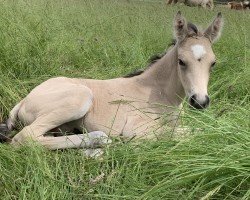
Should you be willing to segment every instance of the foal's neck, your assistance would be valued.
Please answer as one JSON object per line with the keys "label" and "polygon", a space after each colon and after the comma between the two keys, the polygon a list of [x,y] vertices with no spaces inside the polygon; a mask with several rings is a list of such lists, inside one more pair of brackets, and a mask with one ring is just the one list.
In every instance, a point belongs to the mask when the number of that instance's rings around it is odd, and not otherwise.
{"label": "foal's neck", "polygon": [[[177,69],[178,65],[177,46],[175,46],[168,50],[168,51],[165,56],[164,56],[155,63],[141,75],[136,77],[138,82],[142,83],[143,85],[151,88],[152,92],[151,98],[152,101],[160,101],[172,106],[177,106],[181,104],[182,100],[185,96],[185,93],[181,82],[179,78]],[[155,95],[155,97],[152,96],[153,95]]]}

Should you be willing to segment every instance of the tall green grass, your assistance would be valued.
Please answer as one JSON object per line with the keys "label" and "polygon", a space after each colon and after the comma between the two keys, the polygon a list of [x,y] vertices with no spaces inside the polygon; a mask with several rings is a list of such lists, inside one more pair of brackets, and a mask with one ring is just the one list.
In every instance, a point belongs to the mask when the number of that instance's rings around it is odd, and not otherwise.
{"label": "tall green grass", "polygon": [[177,141],[168,139],[140,144],[114,142],[106,151],[103,159],[95,160],[85,158],[82,150],[48,151],[36,145],[32,145],[18,149],[5,145],[0,145],[0,199],[233,199],[250,199],[250,75],[249,12],[241,12],[218,8],[213,11],[181,6],[168,7],[162,2],[152,2],[116,0],[51,0],[0,0],[0,100],[1,118],[6,118],[10,109],[35,86],[50,77],[61,76],[105,79],[121,76],[135,69],[142,68],[152,54],[162,52],[172,39],[172,22],[174,14],[179,10],[190,20],[204,27],[209,23],[218,11],[222,11],[225,19],[225,26],[221,39],[214,46],[214,51],[217,57],[217,65],[212,74],[209,91],[212,98],[211,107],[202,113],[185,108],[184,124],[194,128],[202,128],[201,132],[194,133],[185,140]]}

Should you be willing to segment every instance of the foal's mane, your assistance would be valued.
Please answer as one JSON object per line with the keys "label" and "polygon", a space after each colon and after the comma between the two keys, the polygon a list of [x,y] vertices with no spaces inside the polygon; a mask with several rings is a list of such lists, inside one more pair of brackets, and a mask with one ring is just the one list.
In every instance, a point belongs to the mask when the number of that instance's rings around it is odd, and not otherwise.
{"label": "foal's mane", "polygon": [[[152,67],[154,63],[155,63],[159,60],[164,56],[165,56],[168,51],[168,49],[163,52],[164,53],[156,54],[154,55],[149,58],[149,62],[147,66],[143,69],[139,69],[132,72],[122,77],[125,78],[130,78],[136,76],[138,76],[145,72],[148,68]],[[176,40],[174,38],[171,43],[167,46],[170,47],[171,47],[175,45],[176,44]]]}
{"label": "foal's mane", "polygon": [[[172,42],[168,45],[168,49],[164,51],[164,52],[160,54],[156,54],[150,57],[149,62],[149,64],[143,69],[136,70],[122,77],[125,78],[129,78],[141,75],[143,73],[149,68],[153,66],[153,64],[157,62],[159,60],[164,56],[167,54],[169,48],[176,45],[177,42],[176,39],[172,39]],[[195,35],[199,35],[200,34],[198,28],[193,23],[189,22],[188,21],[187,27],[189,32],[188,36],[191,37]]]}

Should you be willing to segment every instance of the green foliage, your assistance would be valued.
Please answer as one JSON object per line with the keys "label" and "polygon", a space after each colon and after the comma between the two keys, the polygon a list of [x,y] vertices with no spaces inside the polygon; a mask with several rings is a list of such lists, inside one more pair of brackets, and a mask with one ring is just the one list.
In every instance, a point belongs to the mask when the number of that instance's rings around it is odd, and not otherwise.
{"label": "green foliage", "polygon": [[209,91],[212,98],[212,103],[209,109],[203,112],[192,111],[186,108],[185,125],[203,130],[182,141],[164,140],[137,144],[115,142],[107,149],[102,160],[92,160],[84,157],[83,150],[49,151],[34,145],[16,149],[7,145],[0,145],[0,189],[1,199],[250,199],[250,89],[250,78],[249,12],[232,11],[218,7],[213,11],[181,6],[167,7],[164,2],[154,2],[106,0],[57,0],[53,1],[45,0],[1,0],[0,5],[0,88],[1,118],[6,118],[9,110],[35,86],[50,77],[61,76],[105,79],[121,76],[133,70],[145,66],[149,57],[164,50],[172,38],[172,19],[177,10],[181,10],[186,18],[205,27],[210,22],[217,12],[221,10],[225,19],[225,27],[221,39],[213,46],[217,59],[217,65],[212,74]]}

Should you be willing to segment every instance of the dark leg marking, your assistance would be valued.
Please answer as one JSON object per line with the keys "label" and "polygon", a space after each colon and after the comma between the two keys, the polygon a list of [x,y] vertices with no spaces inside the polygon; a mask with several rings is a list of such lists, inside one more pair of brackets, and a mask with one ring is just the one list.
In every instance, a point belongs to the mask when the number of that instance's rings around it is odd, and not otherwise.
{"label": "dark leg marking", "polygon": [[10,142],[11,140],[8,136],[9,131],[10,132],[6,124],[2,123],[1,125],[0,123],[0,143]]}

